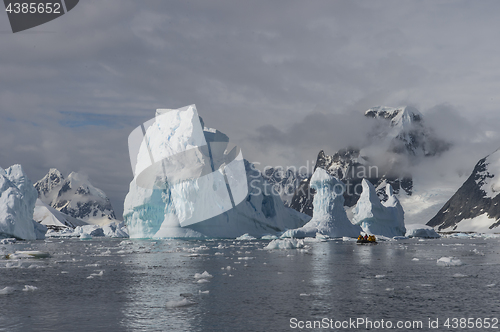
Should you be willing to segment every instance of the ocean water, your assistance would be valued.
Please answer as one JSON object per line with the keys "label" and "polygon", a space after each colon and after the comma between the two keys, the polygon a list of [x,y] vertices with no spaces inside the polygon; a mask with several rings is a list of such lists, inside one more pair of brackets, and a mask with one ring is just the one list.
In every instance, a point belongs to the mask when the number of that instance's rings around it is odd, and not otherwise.
{"label": "ocean water", "polygon": [[[500,317],[500,239],[468,238],[446,238],[434,240],[413,239],[383,242],[376,245],[361,245],[342,241],[306,242],[306,249],[264,250],[269,241],[214,240],[210,241],[96,239],[54,239],[20,242],[0,246],[0,331],[280,331],[383,330],[406,331],[484,331],[500,329],[500,323],[494,324]],[[4,257],[19,250],[39,250],[49,252],[49,258]],[[491,326],[486,329],[478,324],[487,318]],[[206,271],[211,276],[204,278],[194,278]],[[466,328],[462,323],[469,318],[473,319]],[[392,323],[392,329],[387,329],[387,322]],[[399,322],[403,323],[402,328],[395,326]],[[353,328],[352,321],[360,324]]]}

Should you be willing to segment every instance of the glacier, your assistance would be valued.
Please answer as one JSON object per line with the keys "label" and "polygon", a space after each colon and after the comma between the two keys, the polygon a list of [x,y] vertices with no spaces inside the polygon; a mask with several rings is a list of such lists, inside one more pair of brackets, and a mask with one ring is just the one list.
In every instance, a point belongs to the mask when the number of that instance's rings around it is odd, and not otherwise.
{"label": "glacier", "polygon": [[313,217],[307,224],[300,228],[288,230],[282,234],[282,238],[290,237],[295,238],[316,237],[317,233],[335,238],[344,237],[357,237],[361,231],[361,227],[352,224],[348,218],[344,206],[344,199],[343,194],[345,190],[345,185],[339,180],[321,168],[317,168],[311,178],[310,183],[310,187],[316,190],[313,202]]}
{"label": "glacier", "polygon": [[17,164],[5,169],[0,168],[0,237],[14,237],[20,239],[27,240],[44,239],[47,228],[43,225],[39,224],[33,220],[34,209],[38,194],[31,181],[24,172],[21,165]]}
{"label": "glacier", "polygon": [[302,226],[310,217],[285,207],[280,197],[272,192],[268,192],[268,185],[254,165],[244,160],[241,152],[236,147],[231,149],[231,144],[228,137],[220,131],[205,127],[203,121],[199,116],[195,105],[173,110],[158,109],[154,118],[147,122],[129,135],[129,150],[134,176],[124,203],[124,218],[131,238],[235,238],[244,234],[256,237]]}
{"label": "glacier", "polygon": [[362,193],[356,205],[353,210],[353,220],[355,224],[361,226],[364,232],[368,234],[380,235],[385,237],[404,236],[406,232],[404,221],[404,211],[390,184],[386,185],[386,194],[388,197],[387,202],[381,203],[374,187],[367,179],[362,179]]}

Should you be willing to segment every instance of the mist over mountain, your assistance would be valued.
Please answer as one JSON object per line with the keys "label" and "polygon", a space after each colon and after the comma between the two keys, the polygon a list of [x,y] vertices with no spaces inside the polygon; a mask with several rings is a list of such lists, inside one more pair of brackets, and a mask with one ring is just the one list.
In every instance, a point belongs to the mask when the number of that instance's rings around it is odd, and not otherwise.
{"label": "mist over mountain", "polygon": [[[391,184],[396,194],[411,196],[413,187],[412,175],[408,165],[417,165],[424,158],[438,156],[449,149],[452,144],[436,136],[432,128],[427,125],[422,114],[416,109],[408,106],[395,108],[380,106],[368,109],[363,116],[371,121],[371,128],[366,132],[363,146],[341,149],[331,156],[326,155],[323,150],[319,152],[314,168],[324,168],[330,174],[342,180],[346,185],[347,189],[344,195],[346,206],[353,206],[357,201],[361,192],[361,182],[363,178],[368,179],[375,187],[379,196],[382,200],[386,200],[385,188],[387,184]],[[306,178],[301,183],[292,199],[290,206],[298,211],[311,215],[314,192],[309,187],[309,182]]]}

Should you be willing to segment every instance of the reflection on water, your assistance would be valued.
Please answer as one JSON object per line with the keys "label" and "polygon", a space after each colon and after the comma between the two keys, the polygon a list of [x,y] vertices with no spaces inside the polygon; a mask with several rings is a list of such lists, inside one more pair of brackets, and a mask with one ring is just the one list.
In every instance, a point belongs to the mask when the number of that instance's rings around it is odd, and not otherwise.
{"label": "reflection on water", "polygon": [[[365,246],[343,241],[307,242],[306,250],[263,250],[268,241],[236,241],[232,240],[198,241],[92,240],[88,241],[51,239],[47,241],[22,242],[0,246],[1,254],[24,250],[41,250],[50,252],[52,257],[44,259],[0,259],[0,331],[266,331],[290,331],[290,318],[301,320],[320,320],[324,318],[339,320],[361,317],[377,320],[423,320],[452,317],[498,317],[500,305],[497,277],[500,265],[499,240],[469,239],[411,240],[382,242],[377,245]],[[453,267],[437,266],[437,258],[456,256],[465,264]],[[194,278],[205,271],[213,277],[204,280]],[[25,285],[38,287],[24,292]]]}

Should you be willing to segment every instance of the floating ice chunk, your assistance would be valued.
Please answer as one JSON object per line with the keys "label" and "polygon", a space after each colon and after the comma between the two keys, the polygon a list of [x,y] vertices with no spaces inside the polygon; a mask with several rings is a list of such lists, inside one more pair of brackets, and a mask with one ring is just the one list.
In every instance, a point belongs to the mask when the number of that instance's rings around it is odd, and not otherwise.
{"label": "floating ice chunk", "polygon": [[272,240],[264,249],[268,250],[279,249],[294,249],[303,248],[304,246],[304,242],[303,240],[295,239],[275,239],[277,240]]}
{"label": "floating ice chunk", "polygon": [[240,236],[235,239],[237,240],[256,240],[256,238],[252,236],[247,233],[245,234]]}
{"label": "floating ice chunk", "polygon": [[441,236],[431,227],[426,225],[418,224],[409,224],[411,225],[406,225],[406,232],[405,236],[407,237],[426,238],[440,238]]}
{"label": "floating ice chunk", "polygon": [[277,239],[279,238],[275,235],[265,235],[260,238],[263,240],[272,240]]}
{"label": "floating ice chunk", "polygon": [[12,244],[16,242],[18,240],[15,238],[5,238],[0,240],[0,244]]}
{"label": "floating ice chunk", "polygon": [[465,278],[469,277],[469,275],[461,274],[462,273],[457,273],[455,274],[451,277],[456,278]]}
{"label": "floating ice chunk", "polygon": [[22,263],[21,261],[17,261],[14,263],[15,262],[10,262],[6,263],[6,268],[20,268],[22,267]]}
{"label": "floating ice chunk", "polygon": [[197,283],[206,283],[211,282],[207,279],[199,279],[198,278]]}
{"label": "floating ice chunk", "polygon": [[29,285],[25,285],[23,290],[21,290],[26,292],[30,291],[34,291],[38,289],[38,287]]}
{"label": "floating ice chunk", "polygon": [[419,261],[419,258],[413,258],[412,261]]}
{"label": "floating ice chunk", "polygon": [[173,308],[184,307],[193,305],[197,304],[196,302],[188,300],[189,299],[185,298],[179,301],[169,301],[166,303],[166,307],[169,308]]}
{"label": "floating ice chunk", "polygon": [[385,275],[376,275],[375,278],[379,279],[384,278],[387,276]]}
{"label": "floating ice chunk", "polygon": [[496,283],[494,283],[486,285],[486,287],[495,287],[496,285]]}
{"label": "floating ice chunk", "polygon": [[204,271],[204,272],[200,274],[198,273],[197,272],[194,276],[195,279],[202,279],[213,278],[212,274],[211,276],[207,271]]}
{"label": "floating ice chunk", "polygon": [[302,293],[298,296],[305,297],[309,297],[312,295],[307,293],[306,293]]}
{"label": "floating ice chunk", "polygon": [[48,252],[38,251],[16,251],[16,254],[23,255],[26,257],[39,258],[45,258],[50,257],[50,254]]}
{"label": "floating ice chunk", "polygon": [[245,256],[247,257],[238,257],[238,260],[251,260],[255,259],[255,257],[251,257]]}
{"label": "floating ice chunk", "polygon": [[93,273],[89,276],[92,277],[94,277],[99,276],[99,277],[103,276],[103,272],[105,272],[101,270],[99,273]]}
{"label": "floating ice chunk", "polygon": [[441,258],[437,260],[437,265],[442,266],[458,266],[463,265],[462,261],[460,259],[453,257],[441,257]]}
{"label": "floating ice chunk", "polygon": [[209,290],[203,291],[199,290],[199,294],[209,294]]}
{"label": "floating ice chunk", "polygon": [[476,249],[473,249],[472,252],[478,255],[482,256],[486,255],[484,253]]}
{"label": "floating ice chunk", "polygon": [[13,293],[15,290],[15,288],[7,286],[8,287],[6,287],[2,289],[0,289],[0,295],[5,295]]}

